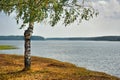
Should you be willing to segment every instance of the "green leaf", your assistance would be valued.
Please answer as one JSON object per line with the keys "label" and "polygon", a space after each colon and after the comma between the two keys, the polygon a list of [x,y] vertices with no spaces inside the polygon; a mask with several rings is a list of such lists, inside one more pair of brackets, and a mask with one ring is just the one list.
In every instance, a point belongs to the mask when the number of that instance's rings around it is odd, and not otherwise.
{"label": "green leaf", "polygon": [[48,19],[51,25],[54,26],[61,20],[65,25],[66,27],[69,23],[70,24],[76,21],[77,20],[81,20],[77,22],[81,22],[83,20],[88,20],[93,17],[98,15],[99,14],[98,11],[93,8],[86,6],[88,7],[84,6],[81,6],[84,4],[79,4],[77,3],[81,0],[0,0],[0,12],[2,11],[8,15],[11,15],[12,12],[15,12],[16,14],[16,20],[17,24],[19,24],[19,20],[23,21],[20,28],[22,28],[26,25],[25,24],[32,22],[41,22],[45,19]]}

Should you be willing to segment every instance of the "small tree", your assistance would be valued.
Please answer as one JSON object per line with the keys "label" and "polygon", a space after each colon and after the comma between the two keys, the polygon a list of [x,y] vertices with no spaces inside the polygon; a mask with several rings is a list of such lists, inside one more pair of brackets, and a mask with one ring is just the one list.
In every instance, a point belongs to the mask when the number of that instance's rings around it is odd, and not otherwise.
{"label": "small tree", "polygon": [[25,43],[24,62],[24,66],[25,64],[24,70],[29,70],[31,66],[31,56],[30,58],[31,50],[30,39],[33,32],[34,24],[36,22],[38,23],[44,21],[42,20],[48,19],[48,20],[51,25],[52,26],[56,25],[60,20],[63,21],[64,25],[66,26],[71,23],[72,23],[77,20],[77,21],[81,22],[83,20],[88,20],[93,17],[93,16],[98,14],[92,7],[88,6],[84,6],[84,0],[83,0],[82,4],[80,4],[80,0],[0,0],[0,12],[3,12],[7,14],[7,15],[11,15],[12,12],[15,12],[16,14],[16,22],[19,23],[20,18],[23,22],[20,28],[22,28],[28,24],[29,24],[28,28],[27,29],[24,33]]}

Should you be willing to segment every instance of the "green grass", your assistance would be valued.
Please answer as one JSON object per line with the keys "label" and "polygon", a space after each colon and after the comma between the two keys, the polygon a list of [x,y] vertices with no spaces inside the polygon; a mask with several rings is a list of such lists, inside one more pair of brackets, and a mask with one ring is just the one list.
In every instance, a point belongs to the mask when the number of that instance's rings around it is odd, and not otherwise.
{"label": "green grass", "polygon": [[32,63],[31,70],[27,71],[23,71],[22,69],[24,68],[24,58],[23,56],[13,55],[4,54],[0,54],[0,80],[120,80],[120,78],[115,77],[102,72],[98,72],[85,69],[86,68],[78,67],[70,63],[58,61],[53,59],[38,57],[33,57],[32,55],[32,61],[31,59]]}
{"label": "green grass", "polygon": [[17,47],[10,45],[0,45],[0,50],[6,50],[13,49],[17,49]]}

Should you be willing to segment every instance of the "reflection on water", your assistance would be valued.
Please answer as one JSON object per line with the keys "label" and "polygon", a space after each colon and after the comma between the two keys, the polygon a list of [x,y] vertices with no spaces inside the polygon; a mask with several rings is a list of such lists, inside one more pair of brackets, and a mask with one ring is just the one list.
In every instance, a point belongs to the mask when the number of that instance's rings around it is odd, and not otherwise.
{"label": "reflection on water", "polygon": [[[86,41],[32,41],[32,55],[37,56],[52,58],[63,61],[68,62],[70,62],[77,65],[78,66],[86,67],[87,68],[93,70],[105,72],[116,76],[120,77],[120,46],[120,42],[104,42]],[[15,54],[19,54],[23,55],[24,51],[24,42],[22,41],[0,41],[0,44],[6,44],[13,45],[19,47],[19,49],[9,50],[1,50],[0,53]]]}

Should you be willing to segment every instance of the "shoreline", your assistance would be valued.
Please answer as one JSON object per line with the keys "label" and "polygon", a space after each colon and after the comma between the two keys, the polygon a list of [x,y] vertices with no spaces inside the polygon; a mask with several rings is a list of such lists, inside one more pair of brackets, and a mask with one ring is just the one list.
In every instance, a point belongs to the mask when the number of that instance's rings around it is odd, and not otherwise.
{"label": "shoreline", "polygon": [[57,79],[64,80],[62,79],[69,80],[89,80],[87,79],[94,80],[120,80],[120,78],[104,73],[105,72],[92,71],[82,67],[79,67],[73,64],[67,62],[63,62],[53,59],[40,57],[32,56],[32,62],[31,60],[32,64],[31,69],[32,70],[25,72],[20,71],[23,69],[24,65],[24,57],[20,55],[1,54],[0,55],[0,80],[10,80],[10,79],[14,80],[18,79],[22,80],[20,79],[27,80],[32,79],[32,80],[36,79],[37,80],[54,80],[52,79],[59,80]]}

